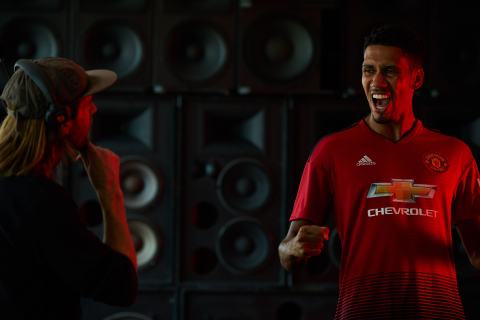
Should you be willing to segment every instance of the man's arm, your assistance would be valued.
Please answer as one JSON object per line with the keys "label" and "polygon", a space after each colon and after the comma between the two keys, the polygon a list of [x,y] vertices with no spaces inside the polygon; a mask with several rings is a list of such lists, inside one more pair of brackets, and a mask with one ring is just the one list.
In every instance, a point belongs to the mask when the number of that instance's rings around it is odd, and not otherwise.
{"label": "man's arm", "polygon": [[120,162],[119,157],[110,150],[96,146],[91,143],[87,147],[86,151],[82,154],[82,158],[84,165],[94,189],[96,190],[103,214],[104,226],[104,242],[114,250],[125,255],[129,258],[136,269],[137,265],[136,253],[128,226],[124,204],[124,200],[123,193],[120,186],[120,179],[119,174]]}
{"label": "man's arm", "polygon": [[480,269],[480,217],[477,218],[462,220],[456,223],[456,229],[459,234],[468,257],[471,263],[475,268]]}
{"label": "man's arm", "polygon": [[328,227],[321,227],[313,224],[306,220],[296,220],[291,222],[289,230],[284,240],[280,243],[278,248],[280,261],[283,267],[288,271],[292,270],[293,266],[308,259],[313,256],[320,254],[323,248],[325,240],[328,240],[329,236],[329,231]]}

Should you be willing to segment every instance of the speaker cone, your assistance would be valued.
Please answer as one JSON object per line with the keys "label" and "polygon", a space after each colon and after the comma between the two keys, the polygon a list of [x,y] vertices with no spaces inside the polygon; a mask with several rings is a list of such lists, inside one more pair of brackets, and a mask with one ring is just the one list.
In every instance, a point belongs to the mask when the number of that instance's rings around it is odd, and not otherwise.
{"label": "speaker cone", "polygon": [[17,19],[19,20],[14,20],[4,26],[0,32],[0,45],[3,57],[9,65],[13,65],[15,61],[21,58],[35,59],[41,57],[58,56],[59,52],[59,45],[58,40],[54,32],[47,26],[42,23],[40,23],[25,19]]}
{"label": "speaker cone", "polygon": [[122,159],[120,176],[122,189],[124,193],[125,201],[125,206],[130,209],[143,209],[151,205],[161,193],[162,185],[161,179],[154,169],[143,159],[139,157],[126,157]]}
{"label": "speaker cone", "polygon": [[276,17],[260,19],[251,25],[247,31],[243,40],[244,46],[244,58],[252,73],[267,81],[284,82],[292,81],[304,74],[313,62],[316,49],[313,36],[305,26],[300,22],[290,18]]}
{"label": "speaker cone", "polygon": [[124,78],[130,75],[136,71],[142,62],[144,54],[144,50],[142,42],[136,31],[131,28],[116,22],[105,22],[93,25],[85,34],[85,40],[83,44],[83,53],[87,64],[89,68],[101,68],[112,69],[118,74],[119,78]]}
{"label": "speaker cone", "polygon": [[142,220],[136,219],[129,219],[128,221],[130,233],[131,233],[134,243],[136,252],[138,268],[143,269],[150,266],[155,264],[156,257],[157,257],[161,249],[160,247],[161,245],[160,240],[157,234],[151,225],[146,222]]}
{"label": "speaker cone", "polygon": [[267,260],[270,254],[270,245],[268,237],[261,225],[255,219],[249,218],[237,218],[232,220],[222,227],[219,233],[217,244],[217,254],[223,266],[233,273],[249,273],[254,272],[260,268]]}
{"label": "speaker cone", "polygon": [[171,70],[180,80],[195,83],[208,81],[221,72],[225,65],[229,54],[227,45],[223,35],[213,27],[205,23],[199,22],[190,22],[181,24],[172,30],[168,37],[166,52],[166,56]]}
{"label": "speaker cone", "polygon": [[251,213],[263,207],[267,202],[271,193],[271,185],[269,177],[261,163],[253,159],[241,158],[233,161],[227,164],[220,173],[217,182],[217,189],[219,197],[223,205],[235,213]]}

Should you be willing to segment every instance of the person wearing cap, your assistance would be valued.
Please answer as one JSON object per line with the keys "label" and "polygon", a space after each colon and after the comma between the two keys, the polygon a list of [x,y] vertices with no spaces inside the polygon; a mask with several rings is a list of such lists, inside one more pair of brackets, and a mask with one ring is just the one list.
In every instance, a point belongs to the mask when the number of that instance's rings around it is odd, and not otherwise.
{"label": "person wearing cap", "polygon": [[[96,146],[89,141],[89,130],[96,107],[92,100],[92,95],[109,87],[116,81],[116,74],[109,70],[95,70],[87,71],[69,59],[55,57],[27,61],[18,64],[15,71],[6,84],[0,98],[7,112],[0,129],[0,241],[0,317],[7,319],[81,319],[80,297],[87,297],[111,305],[128,306],[135,302],[138,283],[135,249],[128,229],[123,196],[119,180],[119,157],[110,150]],[[104,240],[100,240],[83,224],[77,207],[68,191],[55,182],[54,173],[57,166],[67,156],[74,159],[81,159],[102,208],[104,224]],[[42,80],[35,79],[27,67],[32,64],[37,73],[42,74]]]}

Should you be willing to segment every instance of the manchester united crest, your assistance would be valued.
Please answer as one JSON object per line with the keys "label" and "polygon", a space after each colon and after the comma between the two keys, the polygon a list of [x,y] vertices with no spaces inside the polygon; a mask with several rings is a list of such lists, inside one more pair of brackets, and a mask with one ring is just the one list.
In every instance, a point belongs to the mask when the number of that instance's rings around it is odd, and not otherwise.
{"label": "manchester united crest", "polygon": [[430,153],[424,156],[424,163],[427,167],[435,172],[440,173],[442,173],[448,170],[448,163],[446,159],[444,157],[437,153]]}

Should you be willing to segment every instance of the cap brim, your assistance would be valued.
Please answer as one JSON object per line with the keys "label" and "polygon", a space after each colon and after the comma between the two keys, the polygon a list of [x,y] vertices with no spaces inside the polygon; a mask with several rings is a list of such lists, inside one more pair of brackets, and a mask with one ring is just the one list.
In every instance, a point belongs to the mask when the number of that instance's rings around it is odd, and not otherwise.
{"label": "cap brim", "polygon": [[97,93],[106,89],[115,83],[117,79],[117,74],[111,70],[101,69],[91,70],[86,71],[88,78],[88,86],[86,91],[82,96],[88,96]]}

